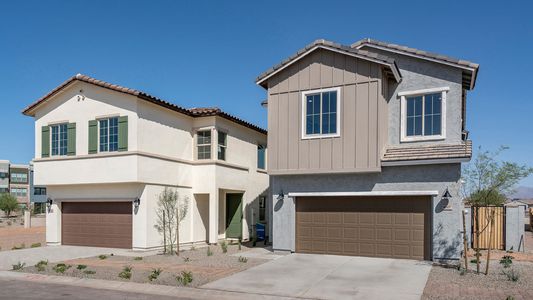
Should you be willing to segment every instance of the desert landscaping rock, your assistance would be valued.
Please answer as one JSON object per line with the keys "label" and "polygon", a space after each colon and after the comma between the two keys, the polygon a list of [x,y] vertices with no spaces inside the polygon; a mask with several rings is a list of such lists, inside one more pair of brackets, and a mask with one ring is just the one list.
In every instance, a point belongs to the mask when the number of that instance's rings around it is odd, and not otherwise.
{"label": "desert landscaping rock", "polygon": [[[73,277],[135,282],[178,286],[176,278],[183,271],[192,272],[193,282],[188,286],[196,287],[250,268],[269,261],[265,259],[251,258],[245,263],[239,261],[238,253],[244,253],[251,249],[243,245],[242,250],[238,250],[238,245],[229,245],[227,253],[222,253],[220,246],[210,246],[213,256],[207,256],[207,248],[205,247],[180,252],[180,256],[159,254],[145,257],[141,260],[137,260],[132,256],[109,255],[105,260],[97,257],[84,258],[65,261],[64,263],[73,266],[62,274],[52,270],[56,263],[51,263],[40,273],[35,266],[27,266],[23,272],[62,276],[69,276]],[[129,280],[120,278],[118,275],[125,266],[132,266],[132,276]],[[151,282],[148,278],[153,269],[161,268],[163,273],[156,279]],[[77,270],[77,265],[87,265],[85,270]],[[85,274],[86,270],[95,271],[95,274]]]}
{"label": "desert landscaping rock", "polygon": [[[475,274],[476,264],[469,264],[469,271],[462,276],[459,269],[439,266],[433,266],[426,285],[422,299],[456,299],[460,298],[465,299],[505,299],[509,296],[513,296],[516,299],[533,299],[533,263],[526,261],[513,261],[512,268],[520,274],[517,282],[509,281],[503,270],[507,271],[511,268],[504,269],[498,260],[491,260],[489,271],[489,275],[479,274]],[[482,261],[480,270],[484,272],[486,262]]]}

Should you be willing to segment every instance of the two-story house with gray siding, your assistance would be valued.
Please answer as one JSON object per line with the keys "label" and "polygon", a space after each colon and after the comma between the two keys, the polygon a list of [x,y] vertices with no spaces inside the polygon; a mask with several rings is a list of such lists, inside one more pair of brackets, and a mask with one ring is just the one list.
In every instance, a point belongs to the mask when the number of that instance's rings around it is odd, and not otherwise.
{"label": "two-story house with gray siding", "polygon": [[479,65],[473,63],[402,46],[364,39],[348,47],[319,39],[259,76],[255,82],[268,91],[268,170],[271,180],[272,243],[274,249],[296,252],[435,260],[458,259],[461,251],[461,211],[463,207],[460,191],[461,163],[471,159],[471,147],[465,122],[466,95],[474,86]]}

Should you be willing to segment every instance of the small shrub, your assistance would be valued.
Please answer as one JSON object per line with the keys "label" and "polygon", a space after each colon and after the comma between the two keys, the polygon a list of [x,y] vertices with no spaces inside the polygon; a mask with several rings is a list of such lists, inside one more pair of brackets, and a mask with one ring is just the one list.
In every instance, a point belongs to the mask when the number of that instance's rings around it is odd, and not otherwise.
{"label": "small shrub", "polygon": [[213,253],[210,247],[208,245],[207,250],[207,256],[212,256],[213,254]]}
{"label": "small shrub", "polygon": [[515,282],[519,280],[519,273],[512,268],[508,269],[508,270],[503,272],[507,277],[508,280],[511,281]]}
{"label": "small shrub", "polygon": [[178,283],[184,286],[186,286],[192,282],[193,281],[193,277],[192,272],[188,271],[182,271],[180,275],[176,276],[176,281],[177,279]]}
{"label": "small shrub", "polygon": [[223,253],[227,253],[227,249],[228,245],[227,245],[226,241],[222,241],[224,242],[221,242],[220,246],[222,250]]}
{"label": "small shrub", "polygon": [[461,267],[459,269],[459,274],[462,276],[464,276],[467,272],[465,268]]}
{"label": "small shrub", "polygon": [[504,268],[508,268],[511,267],[514,257],[513,257],[509,255],[505,255],[500,259],[500,263]]}
{"label": "small shrub", "polygon": [[33,243],[32,245],[31,243],[31,248],[34,248],[41,247],[41,243]]}
{"label": "small shrub", "polygon": [[57,263],[53,268],[53,269],[56,273],[60,273],[62,274],[71,267],[71,265],[67,265],[63,263]]}
{"label": "small shrub", "polygon": [[470,263],[475,264],[479,261],[478,260],[476,257],[475,259],[471,259],[470,262]]}
{"label": "small shrub", "polygon": [[515,298],[514,297],[510,295],[511,296],[507,296],[506,300],[515,300]]}
{"label": "small shrub", "polygon": [[99,255],[98,258],[102,260],[106,259],[107,257],[107,255],[101,254],[103,255]]}
{"label": "small shrub", "polygon": [[25,264],[25,263],[18,262],[17,264],[13,265],[12,266],[12,270],[20,270],[24,268]]}
{"label": "small shrub", "polygon": [[242,263],[247,263],[248,259],[248,258],[240,256],[239,255],[238,261]]}
{"label": "small shrub", "polygon": [[77,270],[83,270],[87,268],[87,265],[84,265],[80,264],[78,265],[77,266]]}
{"label": "small shrub", "polygon": [[25,244],[23,242],[20,246],[14,245],[16,246],[13,246],[11,250],[18,250],[23,249],[25,248]]}
{"label": "small shrub", "polygon": [[134,257],[135,262],[136,261],[140,261],[143,260],[143,257],[137,256],[139,257]]}
{"label": "small shrub", "polygon": [[153,269],[151,273],[149,274],[148,278],[151,282],[152,281],[158,278],[161,273],[162,273],[162,269],[158,268],[157,269]]}
{"label": "small shrub", "polygon": [[90,270],[84,270],[83,273],[87,275],[91,275],[96,274],[96,271]]}
{"label": "small shrub", "polygon": [[35,267],[38,269],[36,270],[40,272],[44,271],[46,266],[47,266],[48,262],[47,260],[45,261],[46,260],[43,260],[39,261],[39,262],[35,264]]}
{"label": "small shrub", "polygon": [[185,262],[190,262],[190,258],[188,257],[184,257],[183,260]]}
{"label": "small shrub", "polygon": [[131,271],[132,271],[132,267],[130,266],[124,266],[122,271],[118,274],[119,277],[123,279],[130,279],[132,274]]}
{"label": "small shrub", "polygon": [[196,248],[193,244],[190,249],[192,251],[196,251]]}

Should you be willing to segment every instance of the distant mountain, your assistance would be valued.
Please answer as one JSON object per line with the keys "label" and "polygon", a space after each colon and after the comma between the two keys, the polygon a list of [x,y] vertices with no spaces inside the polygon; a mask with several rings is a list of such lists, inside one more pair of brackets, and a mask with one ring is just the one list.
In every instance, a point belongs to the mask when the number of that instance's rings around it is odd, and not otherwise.
{"label": "distant mountain", "polygon": [[514,193],[509,196],[510,199],[533,199],[533,187],[521,186],[520,186],[516,188]]}

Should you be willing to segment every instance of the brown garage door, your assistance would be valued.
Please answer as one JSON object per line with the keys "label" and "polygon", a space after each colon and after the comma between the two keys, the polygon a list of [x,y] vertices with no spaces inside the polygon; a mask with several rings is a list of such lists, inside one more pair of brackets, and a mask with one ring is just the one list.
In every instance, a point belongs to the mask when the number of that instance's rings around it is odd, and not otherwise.
{"label": "brown garage door", "polygon": [[430,260],[429,236],[430,232],[430,199],[426,197],[298,197],[296,201],[296,252],[379,257],[405,258],[409,259]]}
{"label": "brown garage door", "polygon": [[98,247],[127,248],[132,248],[132,206],[131,202],[85,202],[81,203],[71,202],[62,202],[62,244],[67,245],[93,246]]}

